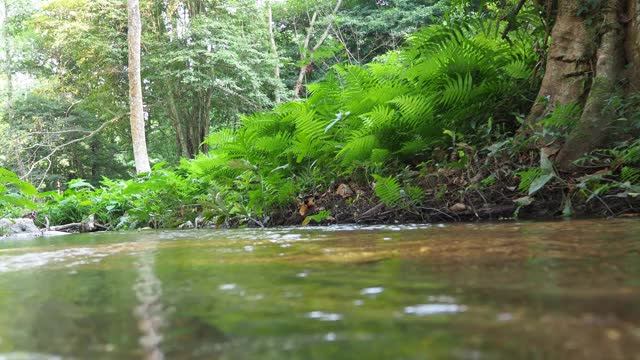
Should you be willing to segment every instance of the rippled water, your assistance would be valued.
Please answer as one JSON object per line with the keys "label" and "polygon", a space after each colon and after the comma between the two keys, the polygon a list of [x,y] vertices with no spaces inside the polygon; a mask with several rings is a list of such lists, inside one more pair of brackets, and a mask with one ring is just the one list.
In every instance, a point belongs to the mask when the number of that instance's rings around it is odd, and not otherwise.
{"label": "rippled water", "polygon": [[524,223],[308,228],[83,234],[60,238],[12,241],[0,239],[0,359],[462,359],[529,358],[540,359],[640,359],[640,220]]}

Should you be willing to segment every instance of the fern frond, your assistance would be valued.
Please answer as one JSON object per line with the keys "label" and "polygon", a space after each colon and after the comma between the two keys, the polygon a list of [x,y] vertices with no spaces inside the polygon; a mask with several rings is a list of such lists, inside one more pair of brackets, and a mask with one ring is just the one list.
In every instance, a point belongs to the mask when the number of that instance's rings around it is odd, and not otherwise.
{"label": "fern frond", "polygon": [[383,177],[379,175],[374,174],[373,176],[376,182],[374,191],[378,198],[388,206],[393,207],[399,205],[402,200],[402,189],[398,181],[395,177],[391,176],[387,177]]}
{"label": "fern frond", "polygon": [[632,185],[640,185],[640,169],[626,166],[621,169],[620,178],[622,183],[626,183],[627,182]]}
{"label": "fern frond", "polygon": [[407,125],[410,130],[417,128],[422,121],[430,116],[433,109],[433,105],[429,98],[427,98],[421,95],[405,95],[388,102],[397,105],[400,111],[400,115],[399,119],[400,123]]}
{"label": "fern frond", "polygon": [[502,67],[506,74],[511,77],[515,79],[527,79],[531,74],[532,69],[530,68],[529,64],[524,61],[520,60],[515,60]]}
{"label": "fern frond", "polygon": [[441,103],[446,106],[460,106],[465,104],[470,97],[473,85],[473,81],[471,74],[467,73],[464,77],[458,75],[456,79],[447,79],[442,95]]}
{"label": "fern frond", "polygon": [[345,143],[344,147],[339,151],[336,157],[341,159],[342,164],[348,164],[358,160],[365,160],[369,159],[372,153],[373,149],[377,146],[378,142],[377,137],[372,134],[354,137]]}
{"label": "fern frond", "polygon": [[371,129],[377,129],[385,127],[389,125],[393,122],[395,115],[395,110],[386,105],[382,104],[377,106],[370,112],[362,115],[364,125]]}
{"label": "fern frond", "polygon": [[517,174],[520,178],[520,182],[518,186],[518,190],[522,192],[527,192],[534,181],[542,175],[541,168],[535,167],[525,171],[519,172]]}
{"label": "fern frond", "polygon": [[416,136],[411,140],[404,142],[401,147],[397,152],[397,153],[401,155],[410,156],[423,153],[430,143],[420,136]]}
{"label": "fern frond", "polygon": [[235,139],[235,134],[233,130],[229,128],[227,128],[209,134],[205,140],[205,142],[209,145],[210,149],[214,150],[224,146],[230,143],[233,143]]}

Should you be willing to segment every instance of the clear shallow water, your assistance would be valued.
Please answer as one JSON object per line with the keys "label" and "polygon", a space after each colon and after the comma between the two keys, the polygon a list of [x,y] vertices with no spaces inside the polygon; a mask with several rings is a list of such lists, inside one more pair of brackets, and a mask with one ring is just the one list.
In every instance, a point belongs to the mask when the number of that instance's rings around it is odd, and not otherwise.
{"label": "clear shallow water", "polygon": [[314,228],[82,234],[60,238],[0,242],[0,359],[451,359],[523,358],[640,359],[640,221],[634,220],[564,222]]}

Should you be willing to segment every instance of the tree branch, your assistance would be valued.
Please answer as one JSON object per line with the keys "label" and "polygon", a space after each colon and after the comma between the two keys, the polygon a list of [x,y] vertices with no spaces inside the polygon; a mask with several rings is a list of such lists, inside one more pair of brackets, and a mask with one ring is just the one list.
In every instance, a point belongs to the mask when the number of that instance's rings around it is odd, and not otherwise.
{"label": "tree branch", "polygon": [[310,72],[311,64],[313,61],[314,54],[326,39],[333,25],[334,19],[342,3],[342,0],[338,0],[331,14],[327,25],[323,33],[314,46],[309,51],[309,46],[318,11],[315,11],[311,19],[310,23],[300,56],[301,56],[301,61],[307,59],[307,50],[309,53],[309,59],[308,63],[301,66],[294,88],[293,98],[295,99],[299,98],[302,88],[302,83],[306,74]]}
{"label": "tree branch", "polygon": [[33,171],[38,164],[43,161],[50,161],[51,157],[57,153],[60,150],[70,145],[83,141],[92,137],[99,133],[102,130],[109,125],[114,123],[126,116],[130,113],[125,113],[119,115],[108,121],[103,123],[99,127],[88,134],[82,137],[74,139],[60,145],[55,146],[46,156],[34,162],[30,167],[28,172],[22,176],[22,180],[23,179],[27,178]]}

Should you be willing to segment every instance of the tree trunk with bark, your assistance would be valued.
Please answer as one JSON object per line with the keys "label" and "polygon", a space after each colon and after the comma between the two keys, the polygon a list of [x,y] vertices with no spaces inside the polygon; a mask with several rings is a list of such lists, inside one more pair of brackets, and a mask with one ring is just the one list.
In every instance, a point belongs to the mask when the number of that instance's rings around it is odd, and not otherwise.
{"label": "tree trunk with bark", "polygon": [[[208,146],[203,142],[208,135],[211,122],[210,114],[213,89],[204,89],[190,92],[185,89],[181,88],[179,84],[174,84],[169,92],[167,97],[168,113],[175,131],[178,155],[187,158],[192,158],[199,153],[208,151]],[[185,93],[189,94],[189,102],[185,101],[182,97]]]}
{"label": "tree trunk with bark", "polygon": [[640,78],[640,41],[638,32],[640,23],[639,0],[603,0],[598,9],[594,9],[587,14],[579,15],[584,9],[585,3],[579,0],[559,0],[555,13],[555,21],[551,35],[552,41],[549,51],[545,73],[538,97],[526,120],[527,125],[533,129],[539,128],[538,122],[559,106],[574,103],[582,106],[582,111],[579,121],[563,144],[556,144],[546,139],[542,149],[547,153],[556,154],[555,163],[560,171],[574,171],[573,162],[593,150],[607,146],[612,139],[620,135],[615,133],[616,110],[611,105],[611,100],[617,97],[623,97],[636,90],[637,82]]}
{"label": "tree trunk with bark", "polygon": [[151,171],[150,167],[146,145],[143,106],[141,77],[140,70],[141,36],[141,23],[139,5],[138,0],[128,0],[128,35],[129,57],[128,65],[129,87],[130,109],[130,121],[134,155],[136,170],[138,174]]}

